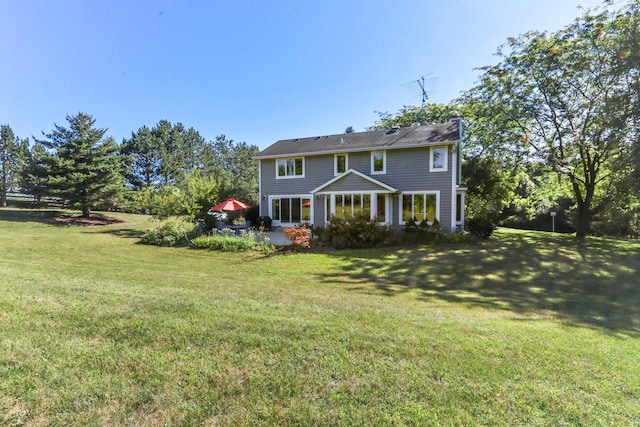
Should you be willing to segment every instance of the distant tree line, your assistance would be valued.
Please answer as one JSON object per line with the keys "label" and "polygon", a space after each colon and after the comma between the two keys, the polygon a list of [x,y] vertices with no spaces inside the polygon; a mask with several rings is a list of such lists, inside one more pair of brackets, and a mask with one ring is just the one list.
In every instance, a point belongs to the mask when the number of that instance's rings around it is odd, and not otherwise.
{"label": "distant tree line", "polygon": [[28,140],[17,138],[9,125],[2,125],[0,137],[0,202],[4,208],[7,204],[7,194],[12,191],[31,195],[36,206],[45,196],[59,198],[69,206],[81,210],[83,215],[88,217],[92,210],[119,210],[148,213],[160,216],[185,215],[195,220],[203,217],[212,205],[229,197],[236,197],[253,205],[258,203],[258,171],[256,162],[250,158],[258,152],[258,147],[243,142],[237,143],[220,134],[214,141],[206,141],[195,129],[163,120],[150,129],[143,126],[119,144],[105,134],[108,130],[96,127],[94,117],[84,113],[66,116],[67,126],[54,125],[54,129],[41,139],[34,138],[31,145]]}

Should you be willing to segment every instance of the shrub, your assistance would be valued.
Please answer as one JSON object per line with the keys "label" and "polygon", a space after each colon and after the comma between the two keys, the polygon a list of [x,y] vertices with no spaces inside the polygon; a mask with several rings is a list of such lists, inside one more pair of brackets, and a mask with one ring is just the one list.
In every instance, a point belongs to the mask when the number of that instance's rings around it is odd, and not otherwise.
{"label": "shrub", "polygon": [[310,241],[311,229],[304,225],[299,227],[287,227],[284,231],[285,237],[292,241],[295,248],[310,248]]}
{"label": "shrub", "polygon": [[488,218],[479,216],[467,219],[466,224],[466,229],[471,235],[485,239],[491,236],[496,227],[494,223]]}
{"label": "shrub", "polygon": [[188,245],[190,239],[200,234],[201,232],[199,228],[194,226],[194,224],[177,219],[171,219],[162,222],[158,227],[148,230],[142,237],[141,242],[145,244],[164,246]]}
{"label": "shrub", "polygon": [[469,240],[470,234],[460,230],[461,231],[445,232],[439,232],[436,242],[438,244],[449,244],[465,242]]}
{"label": "shrub", "polygon": [[427,220],[422,220],[418,225],[412,218],[405,223],[404,232],[404,242],[413,242],[423,244],[432,244],[437,241],[441,233],[441,229],[439,221],[436,218],[430,226]]}
{"label": "shrub", "polygon": [[379,225],[367,215],[363,214],[347,215],[340,218],[334,216],[330,220],[325,233],[328,240],[335,248],[359,248],[380,246],[387,240],[389,233],[387,228]]}
{"label": "shrub", "polygon": [[251,251],[273,252],[273,245],[270,244],[268,237],[259,234],[251,233],[243,233],[239,236],[235,235],[234,230],[214,230],[211,235],[195,237],[191,242],[191,247],[197,249],[205,249],[225,251],[228,252]]}

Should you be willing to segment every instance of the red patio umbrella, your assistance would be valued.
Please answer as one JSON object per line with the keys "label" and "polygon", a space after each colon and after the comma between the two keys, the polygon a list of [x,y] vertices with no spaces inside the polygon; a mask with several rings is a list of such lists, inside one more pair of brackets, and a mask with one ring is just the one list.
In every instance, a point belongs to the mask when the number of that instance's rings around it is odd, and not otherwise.
{"label": "red patio umbrella", "polygon": [[216,211],[228,211],[226,212],[236,211],[249,208],[250,206],[247,204],[234,198],[228,198],[223,202],[211,208],[209,212]]}

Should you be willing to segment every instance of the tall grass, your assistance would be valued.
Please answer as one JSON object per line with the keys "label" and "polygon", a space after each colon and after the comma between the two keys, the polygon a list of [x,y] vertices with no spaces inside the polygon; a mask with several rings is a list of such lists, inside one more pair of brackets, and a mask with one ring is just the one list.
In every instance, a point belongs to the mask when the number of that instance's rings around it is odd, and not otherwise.
{"label": "tall grass", "polygon": [[59,226],[42,211],[0,210],[0,425],[612,425],[640,424],[639,316],[640,244],[592,238],[581,244],[567,236],[499,229],[491,240],[474,244],[290,254],[223,253],[141,245],[136,242],[150,225],[144,216],[120,215],[127,223],[101,227]]}

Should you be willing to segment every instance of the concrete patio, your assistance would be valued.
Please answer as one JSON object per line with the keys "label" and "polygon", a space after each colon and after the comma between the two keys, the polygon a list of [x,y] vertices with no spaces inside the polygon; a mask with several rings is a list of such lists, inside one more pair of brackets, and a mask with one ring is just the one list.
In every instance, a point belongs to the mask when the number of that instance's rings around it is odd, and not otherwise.
{"label": "concrete patio", "polygon": [[270,231],[264,233],[269,237],[271,244],[278,246],[291,245],[292,241],[285,237],[284,228],[279,227],[275,227]]}

